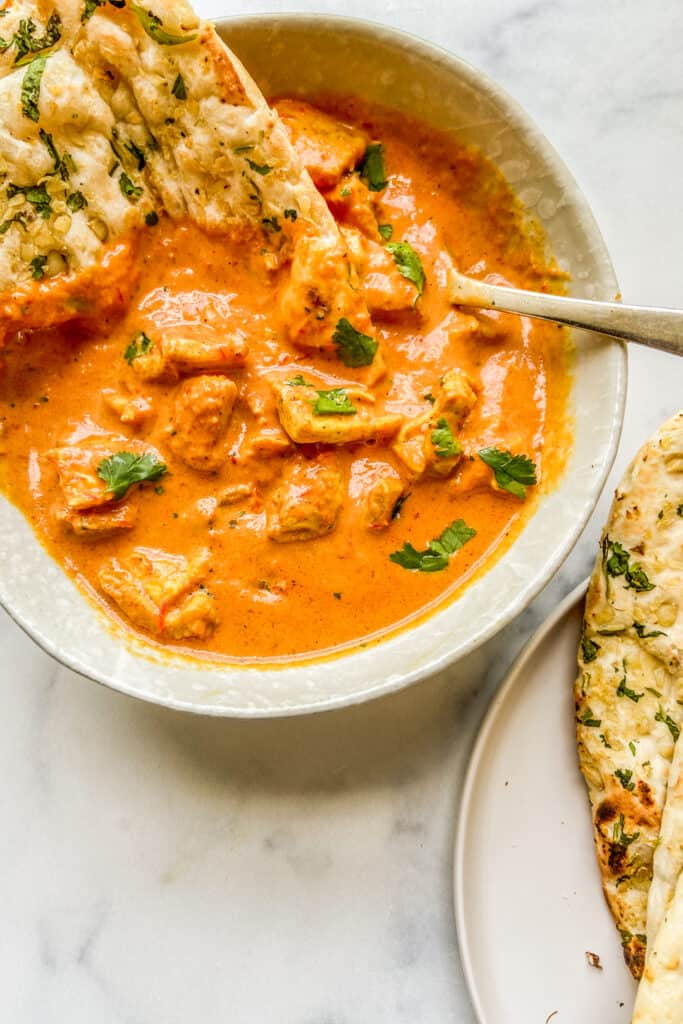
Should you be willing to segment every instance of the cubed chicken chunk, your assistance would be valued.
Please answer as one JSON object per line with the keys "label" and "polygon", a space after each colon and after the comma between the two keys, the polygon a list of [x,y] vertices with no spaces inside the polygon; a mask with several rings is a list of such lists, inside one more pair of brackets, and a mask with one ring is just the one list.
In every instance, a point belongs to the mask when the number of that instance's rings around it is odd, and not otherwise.
{"label": "cubed chicken chunk", "polygon": [[[370,440],[386,442],[395,435],[404,419],[400,414],[390,413],[377,415],[368,406],[374,402],[374,394],[361,386],[347,384],[327,391],[289,383],[281,380],[274,380],[273,385],[280,422],[288,436],[297,444],[325,443],[338,445]],[[316,412],[316,407],[320,407],[318,400],[322,392],[330,391],[338,393],[342,392],[355,411],[348,414],[326,413]]]}
{"label": "cubed chicken chunk", "polygon": [[349,488],[349,493],[355,504],[361,510],[366,527],[372,531],[379,531],[389,526],[398,501],[405,494],[405,485],[397,471],[388,463],[362,458],[353,463]]}
{"label": "cubed chicken chunk", "polygon": [[333,530],[343,503],[344,489],[343,478],[334,456],[325,456],[313,461],[302,460],[294,462],[289,465],[267,503],[267,531],[270,538],[279,542],[307,540],[326,535]]}
{"label": "cubed chicken chunk", "polygon": [[369,139],[358,130],[350,127],[301,100],[293,99],[283,99],[274,104],[287,130],[299,158],[310,174],[318,189],[331,189],[343,174],[357,165],[363,156]]}
{"label": "cubed chicken chunk", "polygon": [[393,448],[394,452],[402,461],[413,478],[418,479],[427,476],[448,477],[456,468],[462,457],[462,450],[458,441],[458,433],[465,419],[476,403],[477,395],[467,375],[462,370],[454,369],[447,372],[442,379],[432,410],[405,423],[399,433]]}
{"label": "cubed chicken chunk", "polygon": [[345,247],[340,240],[332,241],[328,239],[305,235],[297,240],[288,276],[279,296],[280,312],[290,339],[296,346],[307,352],[325,351],[331,353],[336,352],[333,336],[340,319],[346,318],[362,333],[374,335],[367,306],[359,289],[356,275]]}
{"label": "cubed chicken chunk", "polygon": [[128,502],[112,506],[106,506],[100,509],[80,510],[60,510],[57,514],[57,518],[61,521],[81,539],[94,540],[111,536],[132,529],[137,521],[137,508]]}
{"label": "cubed chicken chunk", "polygon": [[418,294],[415,285],[401,274],[393,256],[386,248],[352,228],[341,228],[342,235],[347,244],[351,258],[354,263],[360,279],[362,292],[371,314],[378,317],[409,311],[416,311],[416,301]]}
{"label": "cubed chicken chunk", "polygon": [[222,376],[204,375],[189,379],[180,385],[176,393],[168,436],[168,443],[173,452],[188,465],[199,471],[210,472],[220,469],[227,457],[226,434],[237,394],[237,389],[234,381]]}
{"label": "cubed chicken chunk", "polygon": [[138,429],[149,419],[153,412],[153,407],[150,400],[139,394],[111,389],[105,389],[102,393],[105,404],[120,420],[123,424]]}
{"label": "cubed chicken chunk", "polygon": [[131,622],[155,635],[173,639],[203,639],[211,634],[218,622],[215,600],[201,583],[208,570],[211,554],[205,549],[189,560],[182,556],[174,556],[158,550],[138,548],[126,559],[112,559],[101,567],[98,575],[99,583],[105,594],[112,599]]}
{"label": "cubed chicken chunk", "polygon": [[68,510],[92,509],[112,504],[113,497],[104,480],[99,477],[98,468],[103,462],[117,452],[127,451],[136,455],[151,454],[161,461],[159,453],[149,445],[140,441],[121,438],[109,438],[99,435],[83,439],[76,444],[61,446],[51,451],[49,455],[57,470],[59,481]]}
{"label": "cubed chicken chunk", "polygon": [[235,331],[231,334],[218,337],[211,335],[201,338],[168,336],[156,338],[145,351],[141,351],[130,360],[130,365],[137,376],[143,380],[177,379],[180,375],[196,373],[216,373],[227,372],[244,366],[248,352],[248,343],[241,331]]}
{"label": "cubed chicken chunk", "polygon": [[380,238],[374,204],[373,195],[358,174],[347,174],[337,183],[333,189],[325,194],[326,201],[336,220],[345,225],[357,228],[365,235],[374,240]]}

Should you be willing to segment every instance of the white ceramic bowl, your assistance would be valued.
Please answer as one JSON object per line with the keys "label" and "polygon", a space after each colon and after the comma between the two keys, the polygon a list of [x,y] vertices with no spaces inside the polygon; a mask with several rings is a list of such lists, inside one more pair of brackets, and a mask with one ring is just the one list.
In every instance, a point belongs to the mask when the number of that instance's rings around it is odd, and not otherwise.
{"label": "white ceramic bowl", "polygon": [[[19,625],[52,656],[83,675],[131,695],[176,708],[211,714],[249,717],[289,715],[352,704],[405,686],[456,660],[491,636],[524,608],[566,557],[594,506],[613,459],[620,434],[626,385],[626,353],[619,343],[577,334],[577,356],[570,402],[575,420],[575,448],[566,472],[556,489],[542,499],[532,519],[506,554],[458,598],[423,621],[365,649],[352,650],[322,662],[313,660],[283,667],[207,666],[177,656],[161,657],[108,621],[47,555],[18,511],[0,496],[0,601]],[[543,223],[553,253],[572,276],[572,294],[612,299],[618,288],[605,246],[588,206],[558,156],[520,108],[486,76],[447,53],[407,35],[356,20],[304,15],[278,15],[224,20],[221,32],[267,94],[361,91],[364,98],[397,108],[479,146],[500,167],[523,202]]]}

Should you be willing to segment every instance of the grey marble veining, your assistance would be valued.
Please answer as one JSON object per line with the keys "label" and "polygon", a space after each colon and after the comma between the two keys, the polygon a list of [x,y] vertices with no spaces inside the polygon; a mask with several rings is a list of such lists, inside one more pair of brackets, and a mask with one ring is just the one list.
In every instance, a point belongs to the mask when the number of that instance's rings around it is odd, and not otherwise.
{"label": "grey marble veining", "polygon": [[[240,722],[199,719],[140,704],[95,686],[54,665],[5,616],[0,616],[0,687],[4,711],[0,724],[0,888],[4,923],[0,933],[0,1008],[2,1020],[22,1024],[180,1024],[229,1020],[238,1024],[472,1024],[459,965],[451,901],[452,841],[459,790],[477,724],[505,669],[534,628],[589,569],[614,483],[639,443],[682,403],[683,361],[645,351],[631,351],[630,388],[622,447],[599,507],[569,559],[533,605],[497,638],[449,673],[375,704],[302,720]],[[292,9],[355,14],[422,34],[488,71],[528,109],[573,170],[602,226],[626,299],[683,306],[681,168],[683,161],[683,68],[679,56],[683,9],[672,0],[646,6],[634,0],[448,3],[444,0],[294,4],[265,0],[224,6],[216,0],[197,4],[204,15]]]}

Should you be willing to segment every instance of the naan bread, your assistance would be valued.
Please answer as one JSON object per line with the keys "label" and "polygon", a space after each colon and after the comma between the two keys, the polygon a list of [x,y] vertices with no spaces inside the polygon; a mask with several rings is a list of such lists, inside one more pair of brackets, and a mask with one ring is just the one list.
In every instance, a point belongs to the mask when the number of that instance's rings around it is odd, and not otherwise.
{"label": "naan bread", "polygon": [[674,747],[683,713],[678,700],[683,698],[683,614],[681,608],[681,586],[683,579],[683,416],[682,412],[667,422],[639,452],[618,488],[588,591],[575,694],[579,759],[589,789],[598,858],[606,896],[621,935],[626,961],[635,977],[641,976],[645,960],[648,896]]}
{"label": "naan bread", "polygon": [[639,986],[631,1024],[679,1024],[683,1019],[683,875],[679,875],[671,903],[663,919],[655,940],[648,954],[644,972]]}
{"label": "naan bread", "polygon": [[[340,315],[348,315],[363,330],[370,324],[366,311],[349,286],[348,255],[331,214],[290,144],[286,129],[237,59],[224,45],[211,25],[200,20],[187,3],[155,0],[151,9],[128,0],[38,0],[10,3],[0,19],[0,335],[13,326],[42,326],[87,313],[100,286],[114,303],[131,281],[135,231],[165,212],[173,218],[189,217],[211,233],[247,228],[263,234],[266,265],[273,270],[290,260],[301,239],[313,238],[330,263],[342,266],[336,294],[315,309],[319,321],[323,304],[333,327]],[[106,275],[94,273],[108,259]]]}

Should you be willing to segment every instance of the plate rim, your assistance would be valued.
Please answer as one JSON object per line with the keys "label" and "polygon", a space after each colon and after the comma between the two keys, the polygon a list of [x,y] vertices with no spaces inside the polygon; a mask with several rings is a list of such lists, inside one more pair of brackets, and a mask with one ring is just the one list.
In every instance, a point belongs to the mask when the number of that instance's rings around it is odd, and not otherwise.
{"label": "plate rim", "polygon": [[463,897],[465,884],[464,865],[467,836],[467,825],[471,815],[474,790],[485,751],[496,720],[511,690],[513,690],[526,667],[550,632],[580,600],[584,600],[591,577],[586,577],[568,592],[533,633],[513,662],[488,707],[480,724],[471,750],[456,819],[453,872],[453,899],[457,938],[458,952],[472,1008],[479,1024],[498,1024],[486,1018],[480,998],[470,950]]}

